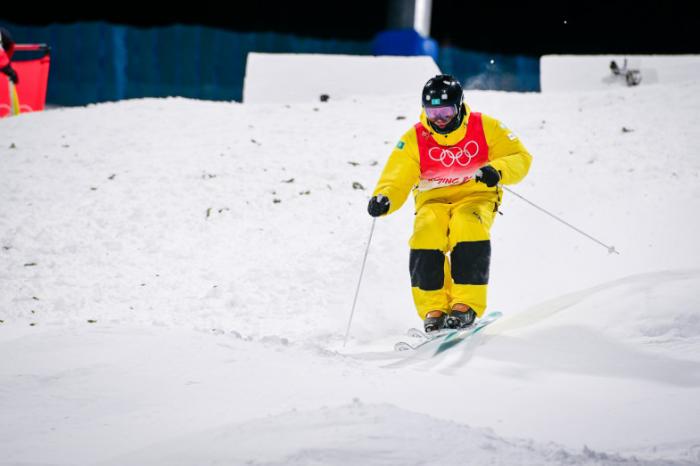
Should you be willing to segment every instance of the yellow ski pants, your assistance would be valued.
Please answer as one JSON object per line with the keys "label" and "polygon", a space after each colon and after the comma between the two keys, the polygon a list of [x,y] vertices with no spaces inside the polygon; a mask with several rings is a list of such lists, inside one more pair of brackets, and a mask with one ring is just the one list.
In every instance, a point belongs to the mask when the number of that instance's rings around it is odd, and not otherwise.
{"label": "yellow ski pants", "polygon": [[455,303],[468,304],[481,318],[486,308],[491,249],[489,232],[494,220],[498,205],[498,195],[493,192],[481,192],[455,199],[447,198],[431,200],[421,205],[416,212],[413,235],[410,240],[410,266],[412,293],[417,311],[421,318],[425,319],[427,313],[437,310],[448,312]]}

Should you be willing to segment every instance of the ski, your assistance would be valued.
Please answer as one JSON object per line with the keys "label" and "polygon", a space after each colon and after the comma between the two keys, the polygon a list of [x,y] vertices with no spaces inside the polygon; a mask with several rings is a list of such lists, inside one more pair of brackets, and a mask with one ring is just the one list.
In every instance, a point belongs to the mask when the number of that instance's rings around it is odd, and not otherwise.
{"label": "ski", "polygon": [[456,330],[447,328],[426,334],[424,331],[416,328],[409,328],[406,334],[410,337],[414,339],[418,339],[422,341],[432,340],[438,337],[444,336]]}
{"label": "ski", "polygon": [[485,327],[502,316],[501,312],[495,311],[489,313],[475,323],[468,327],[460,329],[445,329],[428,334],[417,329],[412,328],[407,331],[407,336],[422,340],[418,344],[413,344],[403,341],[397,342],[393,348],[397,351],[414,351],[434,341],[437,345],[435,354],[440,353],[454,346],[480,331]]}

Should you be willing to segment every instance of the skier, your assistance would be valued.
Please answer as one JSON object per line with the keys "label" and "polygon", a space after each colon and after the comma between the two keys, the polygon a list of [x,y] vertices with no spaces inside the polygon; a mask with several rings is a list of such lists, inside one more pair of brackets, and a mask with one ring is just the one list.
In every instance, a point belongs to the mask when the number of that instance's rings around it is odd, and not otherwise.
{"label": "skier", "polygon": [[426,334],[444,328],[462,328],[471,325],[486,309],[491,249],[489,232],[502,198],[500,184],[514,184],[523,179],[529,171],[532,158],[517,136],[496,119],[470,110],[463,100],[463,89],[458,80],[449,75],[438,75],[427,81],[422,92],[422,110],[420,120],[402,136],[390,155],[368,205],[368,213],[374,217],[390,214],[402,206],[410,191],[414,190],[415,210],[414,232],[410,240],[410,273],[413,299],[419,316],[423,319]]}
{"label": "skier", "polygon": [[17,84],[19,81],[17,73],[12,67],[10,63],[14,50],[15,44],[10,35],[7,29],[0,27],[0,72],[4,73],[10,80],[13,84]]}

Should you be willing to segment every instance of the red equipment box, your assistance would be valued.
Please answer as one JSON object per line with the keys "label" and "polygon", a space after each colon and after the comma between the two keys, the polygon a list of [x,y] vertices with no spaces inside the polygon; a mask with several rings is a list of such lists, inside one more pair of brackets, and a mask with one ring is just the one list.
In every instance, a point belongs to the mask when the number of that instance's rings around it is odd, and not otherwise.
{"label": "red equipment box", "polygon": [[[19,83],[15,87],[19,103],[20,113],[44,110],[45,104],[50,63],[50,47],[45,44],[15,44],[15,50],[11,64],[19,76]],[[0,118],[12,115],[12,98],[9,79],[0,74]],[[34,56],[27,59],[21,59],[26,54]]]}

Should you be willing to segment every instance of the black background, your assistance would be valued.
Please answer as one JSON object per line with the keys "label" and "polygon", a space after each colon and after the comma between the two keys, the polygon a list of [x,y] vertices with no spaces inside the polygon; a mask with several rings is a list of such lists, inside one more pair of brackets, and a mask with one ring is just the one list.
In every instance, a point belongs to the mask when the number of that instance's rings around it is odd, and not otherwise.
{"label": "black background", "polygon": [[[431,35],[439,44],[486,52],[537,55],[554,53],[700,53],[698,34],[700,23],[689,1],[630,1],[544,2],[526,1],[514,2],[491,0],[433,0]],[[91,3],[83,6],[56,4],[30,6],[24,2],[6,3],[0,13],[0,20],[27,25],[40,25],[86,21],[103,21],[145,27],[175,24],[198,24],[239,31],[272,31],[309,37],[357,40],[371,40],[376,33],[386,28],[388,21],[387,1],[262,1],[230,1],[218,3],[194,2],[165,5],[155,8],[144,2],[140,4],[113,2],[103,4]]]}

